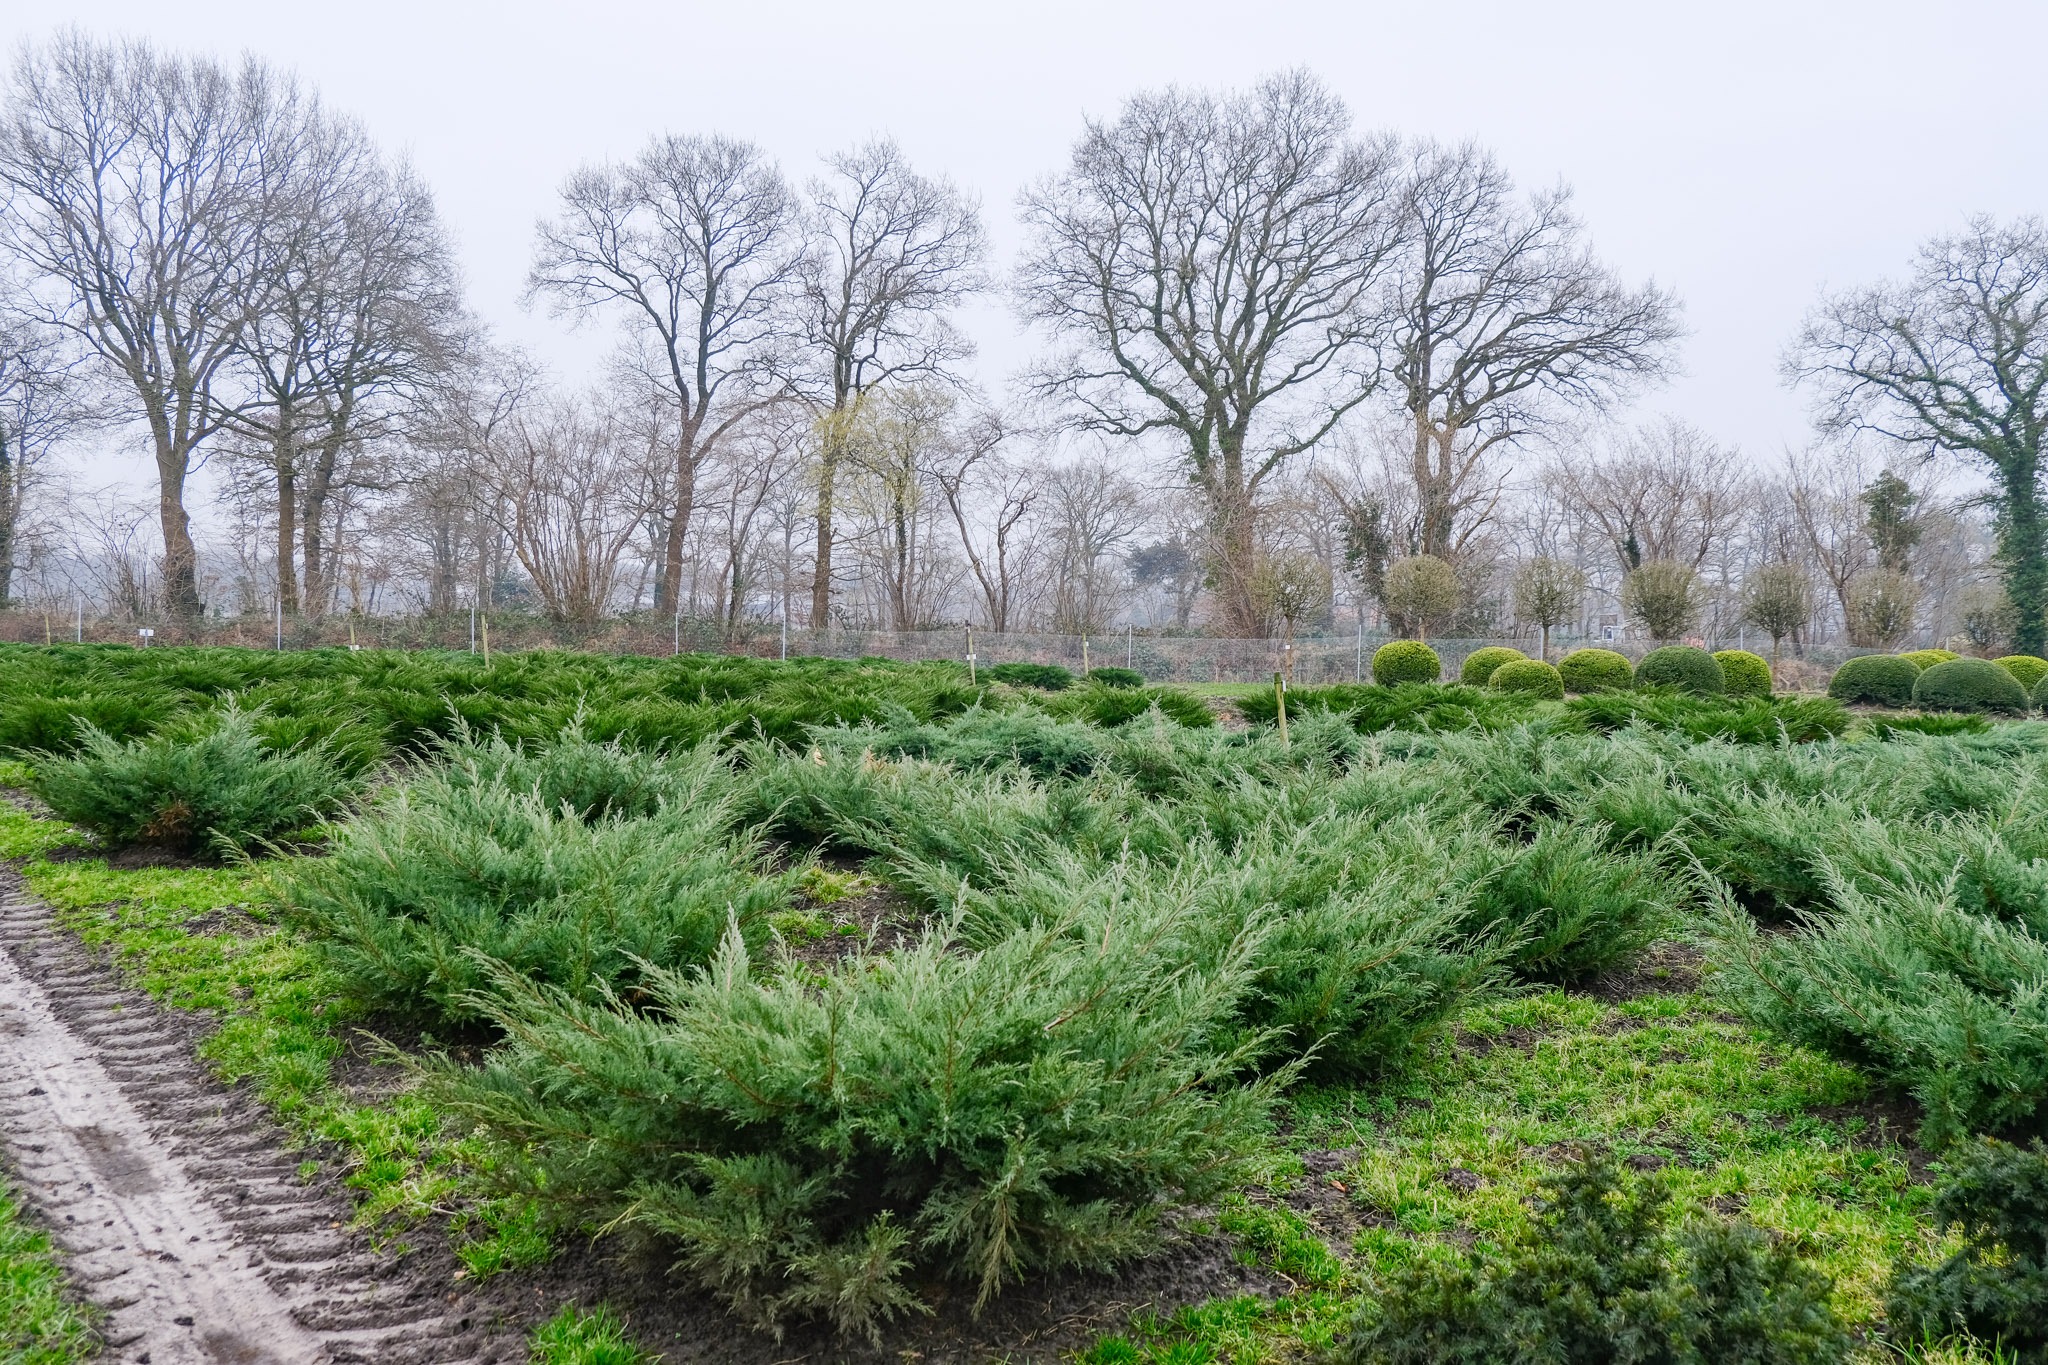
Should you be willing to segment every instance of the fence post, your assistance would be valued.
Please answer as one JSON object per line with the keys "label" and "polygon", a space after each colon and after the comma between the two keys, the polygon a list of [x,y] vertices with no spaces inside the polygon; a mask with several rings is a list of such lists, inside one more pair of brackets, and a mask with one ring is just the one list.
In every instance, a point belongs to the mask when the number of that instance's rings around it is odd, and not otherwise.
{"label": "fence post", "polygon": [[1278,671],[1273,674],[1273,682],[1276,701],[1276,712],[1279,735],[1284,748],[1290,747],[1288,736],[1285,695],[1285,686],[1282,676]]}
{"label": "fence post", "polygon": [[1134,623],[1127,623],[1127,655],[1126,668],[1131,669],[1134,665]]}
{"label": "fence post", "polygon": [[489,654],[488,621],[487,612],[480,617],[482,630],[481,635],[483,664],[488,668],[490,659]]}
{"label": "fence post", "polygon": [[474,656],[477,648],[477,608],[473,602],[469,615],[469,652]]}
{"label": "fence post", "polygon": [[82,594],[76,598],[76,607],[77,611],[75,643],[82,644],[82,624],[83,620],[82,607]]}
{"label": "fence post", "polygon": [[1364,613],[1362,607],[1358,614],[1358,634],[1354,676],[1355,683],[1362,683],[1363,655],[1363,648],[1365,633],[1365,624]]}
{"label": "fence post", "polygon": [[966,645],[966,660],[969,672],[970,686],[976,685],[976,659],[974,651],[971,626],[965,629]]}

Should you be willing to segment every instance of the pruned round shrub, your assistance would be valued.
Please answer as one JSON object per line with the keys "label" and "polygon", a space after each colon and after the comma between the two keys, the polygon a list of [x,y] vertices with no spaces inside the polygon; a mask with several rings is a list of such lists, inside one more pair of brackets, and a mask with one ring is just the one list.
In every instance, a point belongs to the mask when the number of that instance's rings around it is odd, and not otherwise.
{"label": "pruned round shrub", "polygon": [[1524,658],[1507,662],[1495,669],[1488,685],[1497,690],[1528,693],[1552,700],[1562,700],[1566,688],[1558,669],[1542,661]]}
{"label": "pruned round shrub", "polygon": [[1912,662],[1923,671],[1939,663],[1955,661],[1962,656],[1952,651],[1938,648],[1931,648],[1907,652],[1899,656]]}
{"label": "pruned round shrub", "polygon": [[1494,671],[1505,664],[1528,657],[1521,650],[1503,646],[1488,646],[1475,651],[1466,657],[1461,666],[1459,678],[1462,683],[1473,686],[1484,686],[1488,684]]}
{"label": "pruned round shrub", "polygon": [[1631,687],[1634,682],[1634,669],[1627,657],[1617,652],[1601,648],[1583,648],[1568,654],[1557,667],[1567,691],[1580,694]]}
{"label": "pruned round shrub", "polygon": [[2028,655],[2013,655],[2000,658],[1994,661],[2010,672],[2031,695],[2043,678],[2048,676],[2048,660]]}
{"label": "pruned round shrub", "polygon": [[1722,668],[1725,692],[1731,696],[1769,696],[1774,688],[1768,661],[1751,652],[1737,649],[1717,651],[1711,656]]}
{"label": "pruned round shrub", "polygon": [[1925,669],[1915,681],[1912,700],[1920,709],[1968,712],[1994,712],[2022,715],[2029,709],[2028,693],[2010,672],[1991,660],[1974,658],[1956,658]]}
{"label": "pruned round shrub", "polygon": [[1073,673],[1063,666],[1025,662],[1011,662],[991,666],[985,670],[987,676],[992,680],[1015,686],[1030,687],[1048,691],[1061,691],[1071,686],[1075,681]]}
{"label": "pruned round shrub", "polygon": [[1843,703],[1860,703],[1899,708],[1912,704],[1914,686],[1922,670],[1908,656],[1866,655],[1848,659],[1832,674],[1828,687],[1829,696]]}
{"label": "pruned round shrub", "polygon": [[1668,685],[1698,695],[1721,695],[1727,690],[1722,668],[1713,655],[1698,647],[1677,645],[1660,647],[1649,652],[1636,668],[1635,677],[1637,686]]}
{"label": "pruned round shrub", "polygon": [[1411,640],[1396,640],[1380,647],[1372,658],[1373,679],[1384,687],[1413,682],[1436,682],[1441,675],[1441,660],[1437,653],[1423,642]]}
{"label": "pruned round shrub", "polygon": [[1110,666],[1093,668],[1086,675],[1086,681],[1108,687],[1120,689],[1134,689],[1143,687],[1146,683],[1143,674],[1134,669]]}

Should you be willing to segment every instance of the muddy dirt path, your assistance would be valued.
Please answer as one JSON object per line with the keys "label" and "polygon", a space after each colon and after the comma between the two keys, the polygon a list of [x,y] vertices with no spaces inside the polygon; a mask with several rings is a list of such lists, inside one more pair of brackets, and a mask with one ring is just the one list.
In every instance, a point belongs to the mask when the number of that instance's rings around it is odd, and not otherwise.
{"label": "muddy dirt path", "polygon": [[51,925],[48,908],[26,894],[16,873],[0,868],[0,1141],[23,1194],[67,1255],[74,1280],[105,1312],[106,1360],[132,1365],[481,1365],[523,1358],[520,1333],[469,1318],[464,1299],[375,1251],[347,1227],[347,1201],[299,1179],[299,1158],[250,1101],[218,1085],[194,1060],[195,1024],[162,1013]]}

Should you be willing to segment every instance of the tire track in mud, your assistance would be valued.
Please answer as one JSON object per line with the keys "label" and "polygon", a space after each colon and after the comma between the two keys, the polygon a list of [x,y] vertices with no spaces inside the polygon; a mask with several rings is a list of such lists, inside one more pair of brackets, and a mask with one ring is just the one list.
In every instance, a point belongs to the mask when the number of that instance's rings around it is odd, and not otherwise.
{"label": "tire track in mud", "polygon": [[48,907],[27,894],[16,871],[0,867],[0,1137],[24,1200],[38,1210],[82,1291],[105,1311],[106,1360],[132,1365],[479,1365],[523,1359],[521,1335],[469,1320],[447,1284],[426,1283],[347,1228],[347,1203],[300,1180],[297,1156],[254,1103],[216,1083],[195,1060],[196,1021],[178,1020],[120,982],[52,922]]}

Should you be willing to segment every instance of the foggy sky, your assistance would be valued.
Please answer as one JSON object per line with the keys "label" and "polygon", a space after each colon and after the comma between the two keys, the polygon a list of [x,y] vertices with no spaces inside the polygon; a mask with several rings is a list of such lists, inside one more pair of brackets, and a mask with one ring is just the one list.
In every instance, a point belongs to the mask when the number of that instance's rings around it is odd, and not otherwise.
{"label": "foggy sky", "polygon": [[[1288,65],[1312,67],[1349,103],[1359,126],[1489,143],[1524,186],[1568,181],[1599,253],[1632,280],[1653,276],[1683,297],[1689,327],[1681,377],[1638,404],[1639,413],[1674,412],[1764,460],[1807,438],[1805,403],[1779,381],[1778,355],[1818,291],[1902,271],[1916,242],[1979,211],[2011,215],[2048,210],[2048,121],[2039,84],[2048,5],[1745,2],[1678,7],[1640,3],[1238,3],[1039,0],[1031,4],[527,4],[157,2],[85,0],[70,10],[0,0],[0,28],[13,44],[69,17],[99,36],[134,35],[227,57],[245,48],[296,72],[424,172],[458,245],[472,305],[504,339],[524,344],[572,380],[590,372],[612,344],[603,328],[578,331],[518,304],[537,215],[550,211],[556,184],[581,161],[630,156],[655,131],[724,132],[757,140],[800,182],[822,153],[882,131],[898,136],[918,169],[948,175],[981,196],[1002,270],[1015,258],[1017,189],[1062,164],[1087,115],[1111,115],[1126,93],[1166,83],[1238,87]],[[996,396],[1035,347],[998,301],[962,319],[980,343],[979,377]]]}

